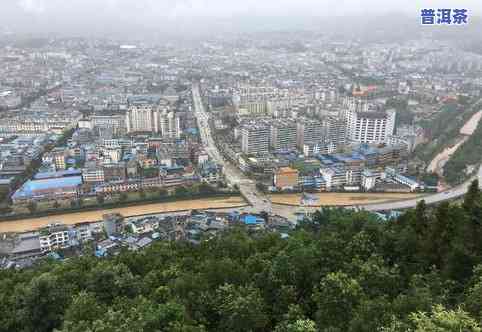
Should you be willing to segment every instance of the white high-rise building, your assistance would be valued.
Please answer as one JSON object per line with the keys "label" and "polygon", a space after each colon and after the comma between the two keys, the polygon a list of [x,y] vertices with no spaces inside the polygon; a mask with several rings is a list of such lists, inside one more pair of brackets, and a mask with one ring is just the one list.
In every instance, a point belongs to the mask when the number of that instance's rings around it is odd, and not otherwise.
{"label": "white high-rise building", "polygon": [[134,105],[129,107],[126,116],[127,133],[138,132],[143,132],[160,133],[163,138],[180,138],[181,132],[181,128],[180,117],[173,111],[168,108],[150,104],[143,104],[139,105]]}
{"label": "white high-rise building", "polygon": [[352,109],[345,112],[348,135],[349,139],[354,142],[367,143],[388,143],[390,136],[394,133],[396,114],[396,110],[378,111],[357,111]]}
{"label": "white high-rise building", "polygon": [[264,154],[269,152],[270,131],[270,127],[263,123],[250,123],[244,125],[241,129],[241,148],[243,153],[248,154]]}
{"label": "white high-rise building", "polygon": [[137,132],[159,132],[157,117],[157,110],[154,105],[148,104],[141,104],[139,105],[134,105],[130,106],[126,114],[126,124],[128,133]]}
{"label": "white high-rise building", "polygon": [[163,110],[158,113],[159,123],[159,127],[162,137],[167,138],[172,138],[179,139],[181,134],[180,122],[180,118],[172,111]]}

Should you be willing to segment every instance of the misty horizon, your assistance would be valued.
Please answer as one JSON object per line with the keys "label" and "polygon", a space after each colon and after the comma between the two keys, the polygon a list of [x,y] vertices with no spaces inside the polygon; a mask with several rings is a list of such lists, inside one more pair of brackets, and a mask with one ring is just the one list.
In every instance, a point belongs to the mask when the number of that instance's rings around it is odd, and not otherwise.
{"label": "misty horizon", "polygon": [[392,22],[404,21],[413,22],[415,27],[419,21],[419,12],[421,8],[467,8],[472,18],[481,14],[482,5],[475,0],[459,1],[455,4],[445,1],[430,1],[422,5],[415,4],[407,5],[400,1],[385,3],[379,0],[373,0],[362,2],[351,0],[336,1],[332,0],[325,1],[305,0],[297,1],[291,0],[258,2],[253,0],[243,1],[172,0],[164,1],[142,0],[138,1],[118,0],[107,0],[103,1],[85,0],[60,1],[56,0],[17,0],[0,4],[0,29],[4,32],[38,35],[48,34],[86,36],[123,36],[127,38],[157,35],[177,36],[208,35],[212,33],[280,30],[327,29],[346,29],[361,22],[383,20],[389,29]]}

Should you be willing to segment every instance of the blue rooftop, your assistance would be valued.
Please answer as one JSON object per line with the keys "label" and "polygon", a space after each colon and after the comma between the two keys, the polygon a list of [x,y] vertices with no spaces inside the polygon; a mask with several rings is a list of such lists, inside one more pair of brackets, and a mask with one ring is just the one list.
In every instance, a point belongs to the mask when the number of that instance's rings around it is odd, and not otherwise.
{"label": "blue rooftop", "polygon": [[242,217],[241,220],[243,222],[247,225],[255,225],[259,224],[264,223],[264,219],[261,218],[254,215],[246,215]]}
{"label": "blue rooftop", "polygon": [[23,198],[32,196],[35,191],[40,191],[59,188],[70,187],[74,187],[79,186],[82,182],[82,176],[72,176],[70,177],[54,178],[50,179],[34,180],[30,180],[25,183],[13,196],[13,198]]}

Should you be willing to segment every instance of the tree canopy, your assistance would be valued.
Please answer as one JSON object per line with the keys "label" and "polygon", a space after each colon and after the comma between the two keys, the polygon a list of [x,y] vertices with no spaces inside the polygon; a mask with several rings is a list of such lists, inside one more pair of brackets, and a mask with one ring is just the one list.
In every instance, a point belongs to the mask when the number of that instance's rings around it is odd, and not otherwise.
{"label": "tree canopy", "polygon": [[481,216],[482,198],[477,183],[473,183],[462,204],[446,203],[431,208],[422,203],[396,219],[385,221],[373,214],[340,209],[323,209],[304,222],[285,239],[272,232],[249,233],[244,228],[235,228],[198,245],[182,242],[159,242],[140,252],[125,251],[111,258],[80,257],[63,262],[46,261],[31,269],[0,271],[0,331],[70,332],[91,331],[261,331],[290,332],[339,331],[475,331],[482,331],[482,236]]}

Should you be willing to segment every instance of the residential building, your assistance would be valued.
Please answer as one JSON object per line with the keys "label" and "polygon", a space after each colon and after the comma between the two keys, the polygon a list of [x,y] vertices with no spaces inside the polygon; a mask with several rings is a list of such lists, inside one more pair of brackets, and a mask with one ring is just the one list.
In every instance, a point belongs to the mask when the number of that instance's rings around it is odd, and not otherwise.
{"label": "residential building", "polygon": [[51,251],[59,249],[64,249],[70,247],[71,243],[70,232],[68,227],[63,225],[50,225],[40,231],[39,242],[40,240],[40,248],[43,253],[51,252]]}
{"label": "residential building", "polygon": [[270,132],[271,136],[270,143],[271,147],[275,150],[292,150],[296,149],[297,135],[297,129],[296,122],[292,120],[286,119],[281,120],[276,120],[271,123],[271,128]]}
{"label": "residential building", "polygon": [[378,111],[367,111],[359,112],[352,110],[348,110],[346,113],[346,119],[349,139],[353,142],[366,143],[388,143],[390,135],[393,135],[395,126],[396,110]]}
{"label": "residential building", "polygon": [[321,142],[324,136],[323,133],[323,126],[320,121],[308,119],[304,118],[297,122],[297,146],[301,151],[305,145],[313,145],[319,142]]}
{"label": "residential building", "polygon": [[263,123],[252,123],[245,124],[241,129],[241,148],[243,153],[248,154],[265,154],[269,152],[270,128],[267,124]]}

